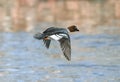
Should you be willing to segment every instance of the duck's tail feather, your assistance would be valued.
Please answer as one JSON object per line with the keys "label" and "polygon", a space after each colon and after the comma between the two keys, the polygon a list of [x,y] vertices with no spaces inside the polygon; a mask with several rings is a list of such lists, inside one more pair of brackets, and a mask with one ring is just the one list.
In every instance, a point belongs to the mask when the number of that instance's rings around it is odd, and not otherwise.
{"label": "duck's tail feather", "polygon": [[46,36],[45,35],[41,33],[38,33],[34,35],[34,38],[41,40],[42,39]]}

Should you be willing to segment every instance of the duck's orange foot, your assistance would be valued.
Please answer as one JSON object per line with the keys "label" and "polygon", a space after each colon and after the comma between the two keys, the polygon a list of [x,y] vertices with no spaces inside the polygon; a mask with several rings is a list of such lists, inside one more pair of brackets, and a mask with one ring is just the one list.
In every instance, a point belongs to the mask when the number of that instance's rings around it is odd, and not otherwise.
{"label": "duck's orange foot", "polygon": [[45,37],[44,40],[49,40],[49,38],[47,37]]}

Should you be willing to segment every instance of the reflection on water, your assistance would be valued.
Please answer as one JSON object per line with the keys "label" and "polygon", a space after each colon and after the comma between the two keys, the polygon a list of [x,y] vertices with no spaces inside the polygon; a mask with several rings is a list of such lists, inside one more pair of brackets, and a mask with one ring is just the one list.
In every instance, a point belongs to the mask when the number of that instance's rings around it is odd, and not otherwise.
{"label": "reflection on water", "polygon": [[72,50],[72,61],[68,62],[63,55],[58,43],[54,41],[52,43],[49,50],[46,49],[43,45],[42,41],[35,40],[32,33],[18,32],[20,33],[8,33],[2,32],[4,33],[0,33],[0,61],[0,82],[120,82],[120,55],[119,57],[120,49],[120,38],[118,34],[116,35],[101,34],[93,35],[81,34],[77,33],[75,34],[71,34]]}

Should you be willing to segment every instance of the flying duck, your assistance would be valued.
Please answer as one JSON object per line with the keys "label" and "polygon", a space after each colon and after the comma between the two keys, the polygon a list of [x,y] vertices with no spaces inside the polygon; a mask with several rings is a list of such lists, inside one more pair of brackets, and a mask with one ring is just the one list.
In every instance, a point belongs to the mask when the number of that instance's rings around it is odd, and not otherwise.
{"label": "flying duck", "polygon": [[34,35],[34,39],[35,38],[39,40],[43,40],[44,43],[47,49],[49,48],[51,40],[53,39],[54,40],[59,41],[60,45],[64,55],[69,62],[71,59],[71,48],[70,37],[68,33],[71,32],[79,31],[80,30],[76,27],[78,26],[73,25],[71,27],[70,25],[67,29],[65,28],[52,27],[48,28],[42,33],[38,33]]}

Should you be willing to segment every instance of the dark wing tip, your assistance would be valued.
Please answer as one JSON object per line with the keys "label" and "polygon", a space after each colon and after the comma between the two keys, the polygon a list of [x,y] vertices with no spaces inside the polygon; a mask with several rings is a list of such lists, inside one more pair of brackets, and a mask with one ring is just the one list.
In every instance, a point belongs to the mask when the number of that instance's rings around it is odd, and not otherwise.
{"label": "dark wing tip", "polygon": [[68,61],[71,61],[71,56],[69,57],[64,54],[64,55]]}

